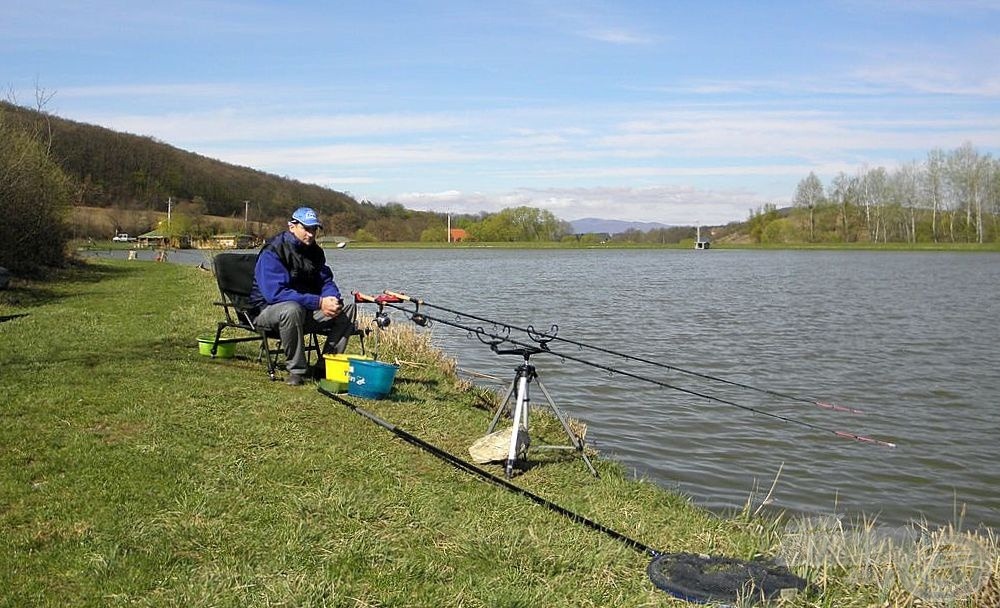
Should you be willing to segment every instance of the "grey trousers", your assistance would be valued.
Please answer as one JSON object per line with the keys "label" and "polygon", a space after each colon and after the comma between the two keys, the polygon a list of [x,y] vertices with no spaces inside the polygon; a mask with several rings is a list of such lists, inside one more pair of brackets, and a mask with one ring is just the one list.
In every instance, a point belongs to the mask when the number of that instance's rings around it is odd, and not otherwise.
{"label": "grey trousers", "polygon": [[346,349],[348,341],[355,329],[356,313],[355,303],[345,301],[341,313],[332,318],[327,317],[320,311],[308,311],[296,302],[284,302],[266,306],[256,318],[255,323],[259,328],[279,333],[286,360],[286,368],[289,373],[304,375],[309,371],[304,341],[306,334],[313,332],[327,336],[323,353],[343,353]]}

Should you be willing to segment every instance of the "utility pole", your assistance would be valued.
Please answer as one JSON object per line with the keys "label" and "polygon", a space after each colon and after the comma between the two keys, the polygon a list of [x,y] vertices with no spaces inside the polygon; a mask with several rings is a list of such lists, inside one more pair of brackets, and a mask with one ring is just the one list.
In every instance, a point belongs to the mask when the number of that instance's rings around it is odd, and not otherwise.
{"label": "utility pole", "polygon": [[246,234],[248,233],[248,222],[249,204],[249,200],[245,200],[245,215],[244,228],[243,233]]}
{"label": "utility pole", "polygon": [[167,222],[167,228],[169,232],[171,225],[172,198],[173,197],[168,197]]}
{"label": "utility pole", "polygon": [[451,220],[450,213],[451,212],[447,213],[447,241],[450,245],[451,241]]}

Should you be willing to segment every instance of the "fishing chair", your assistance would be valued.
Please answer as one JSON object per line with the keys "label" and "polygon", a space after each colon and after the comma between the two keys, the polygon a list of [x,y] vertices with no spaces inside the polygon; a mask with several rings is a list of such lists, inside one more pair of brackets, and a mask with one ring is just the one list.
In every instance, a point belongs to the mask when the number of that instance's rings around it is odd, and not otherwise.
{"label": "fishing chair", "polygon": [[[213,304],[223,307],[225,319],[218,322],[217,329],[211,351],[212,357],[215,357],[220,342],[248,342],[257,341],[260,345],[258,361],[264,361],[270,379],[275,381],[278,363],[284,352],[281,343],[280,336],[276,330],[268,331],[256,327],[253,320],[249,299],[254,279],[254,271],[257,257],[257,253],[219,253],[214,258],[213,265],[221,299]],[[312,357],[311,353],[315,351],[317,362],[321,359],[322,353],[317,333],[312,332],[307,334],[305,347],[307,360],[311,362]],[[249,333],[254,335],[222,339],[223,332],[228,329],[237,330],[242,333]]]}

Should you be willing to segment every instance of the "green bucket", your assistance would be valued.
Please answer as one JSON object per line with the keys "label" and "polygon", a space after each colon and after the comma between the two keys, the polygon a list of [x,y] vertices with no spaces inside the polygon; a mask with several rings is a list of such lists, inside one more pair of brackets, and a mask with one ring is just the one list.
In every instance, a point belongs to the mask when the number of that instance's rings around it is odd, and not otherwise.
{"label": "green bucket", "polygon": [[[216,351],[216,358],[233,358],[235,354],[236,342],[220,339]],[[211,356],[212,347],[214,342],[214,336],[203,336],[198,338],[199,349],[200,355]]]}

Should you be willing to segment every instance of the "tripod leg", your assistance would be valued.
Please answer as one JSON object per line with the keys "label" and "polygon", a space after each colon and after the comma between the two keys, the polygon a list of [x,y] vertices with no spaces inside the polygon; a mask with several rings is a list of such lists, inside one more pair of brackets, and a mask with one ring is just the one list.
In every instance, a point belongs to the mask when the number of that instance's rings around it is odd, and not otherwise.
{"label": "tripod leg", "polygon": [[488,425],[487,434],[494,432],[503,411],[505,411],[509,406],[510,401],[518,384],[520,374],[518,373],[509,388],[504,398],[496,410],[489,426]]}
{"label": "tripod leg", "polygon": [[517,458],[518,438],[521,432],[522,416],[526,416],[526,412],[528,400],[527,389],[527,376],[520,375],[517,385],[517,399],[514,411],[508,457],[505,470],[506,477],[509,479],[512,475],[514,464]]}
{"label": "tripod leg", "polygon": [[588,468],[595,477],[600,477],[585,452],[583,441],[577,434],[573,432],[565,418],[557,407],[546,389],[539,379],[535,380],[541,390],[553,412],[556,416],[573,445],[580,454]]}

